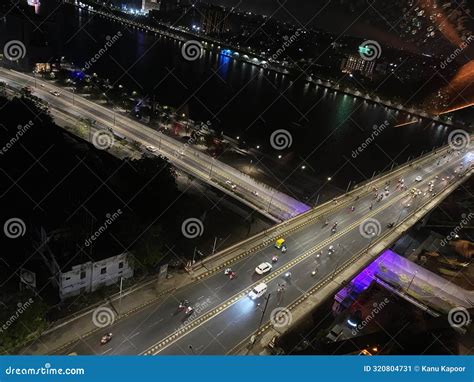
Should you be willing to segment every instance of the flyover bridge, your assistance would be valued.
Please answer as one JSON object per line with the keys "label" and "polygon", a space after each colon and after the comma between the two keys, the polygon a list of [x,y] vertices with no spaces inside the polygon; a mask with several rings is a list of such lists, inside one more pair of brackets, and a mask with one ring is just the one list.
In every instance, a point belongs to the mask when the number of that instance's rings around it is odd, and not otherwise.
{"label": "flyover bridge", "polygon": [[[257,352],[308,312],[341,289],[354,275],[373,261],[393,242],[434,208],[472,175],[473,148],[469,147],[458,151],[445,147],[355,189],[334,202],[327,203],[280,224],[197,264],[192,271],[194,281],[169,293],[162,299],[117,319],[109,330],[125,341],[110,342],[105,348],[100,346],[94,336],[84,336],[73,344],[59,350],[57,354],[73,352],[81,354],[137,354],[151,355],[164,354],[219,354],[247,352],[250,337],[256,339],[251,352]],[[248,292],[262,281],[268,287],[264,296],[254,301],[248,297]],[[261,262],[271,262],[273,255],[279,255],[270,272],[263,275],[256,274],[255,269]],[[194,306],[194,313],[189,316],[177,310],[178,302],[185,299]],[[275,238],[285,237],[288,250],[283,254],[274,247]],[[228,266],[237,272],[237,278],[230,280],[223,272]],[[378,202],[374,197],[374,186],[385,195]],[[331,233],[331,226],[338,221],[336,232]],[[400,187],[400,177],[406,187]],[[416,197],[412,191],[413,187],[417,189]],[[326,219],[330,225],[323,224]]]}
{"label": "flyover bridge", "polygon": [[98,134],[110,134],[109,141],[114,142],[113,136],[107,130],[145,146],[154,146],[156,151],[149,154],[165,157],[176,167],[204,182],[218,189],[276,222],[281,222],[309,210],[310,207],[288,195],[260,182],[232,167],[196,149],[190,145],[179,141],[117,112],[61,87],[26,74],[0,67],[0,80],[6,83],[9,87],[18,91],[28,85],[32,90],[32,94],[47,102],[50,111],[56,122],[60,125],[65,121],[76,121],[81,118],[87,118],[96,121],[101,128],[96,130],[91,138],[92,142],[99,141]]}

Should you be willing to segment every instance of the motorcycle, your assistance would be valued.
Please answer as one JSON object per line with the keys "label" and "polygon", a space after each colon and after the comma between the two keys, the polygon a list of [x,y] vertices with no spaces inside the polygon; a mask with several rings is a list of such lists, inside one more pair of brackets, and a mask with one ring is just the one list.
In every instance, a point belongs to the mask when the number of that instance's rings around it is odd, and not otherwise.
{"label": "motorcycle", "polygon": [[328,254],[330,255],[335,252],[335,249],[333,245],[330,245],[328,249]]}
{"label": "motorcycle", "polygon": [[182,302],[181,300],[178,306],[178,310],[180,310],[180,311],[187,307],[189,304],[190,303],[186,300],[182,300]]}
{"label": "motorcycle", "polygon": [[108,333],[104,335],[103,335],[101,339],[100,343],[103,345],[107,343],[111,340],[112,336],[112,333]]}
{"label": "motorcycle", "polygon": [[192,314],[194,310],[191,306],[188,306],[186,309],[185,314],[188,315]]}
{"label": "motorcycle", "polygon": [[272,257],[272,262],[275,263],[278,261],[278,257],[276,255]]}
{"label": "motorcycle", "polygon": [[236,278],[236,272],[232,271],[229,275],[229,279],[231,279],[231,280],[235,278]]}
{"label": "motorcycle", "polygon": [[283,254],[284,253],[287,251],[287,247],[286,246],[282,246],[281,250]]}
{"label": "motorcycle", "polygon": [[224,274],[226,275],[230,275],[228,274],[232,273],[232,269],[231,268],[227,268],[224,270]]}

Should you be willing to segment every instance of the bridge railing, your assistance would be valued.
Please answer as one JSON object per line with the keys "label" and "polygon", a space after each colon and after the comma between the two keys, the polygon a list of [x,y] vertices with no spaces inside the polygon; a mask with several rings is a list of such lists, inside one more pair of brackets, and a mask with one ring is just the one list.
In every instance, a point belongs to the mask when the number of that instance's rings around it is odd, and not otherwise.
{"label": "bridge railing", "polygon": [[[334,269],[334,270],[301,296],[288,305],[287,309],[293,313],[293,324],[305,315],[308,311],[300,312],[296,315],[293,311],[317,292],[329,286],[333,280],[354,265],[357,264],[357,270],[351,273],[352,275],[358,270],[366,267],[379,256],[380,250],[376,249],[382,245],[386,248],[385,242],[393,242],[395,238],[401,236],[395,229],[388,230],[376,240]],[[418,208],[402,219],[398,227],[409,222],[411,226],[415,223],[410,223],[410,219],[416,218],[416,222],[420,219],[415,215],[419,215],[422,210],[431,205],[430,209],[434,208],[438,205],[452,192],[461,185],[472,175],[473,169],[470,169],[460,181],[448,183],[437,195],[434,199],[426,199]],[[259,329],[243,340],[227,354],[237,354],[251,339],[260,336],[273,327],[271,322],[265,322]],[[329,290],[327,289],[323,291],[323,296],[320,291],[318,295],[321,301],[325,299],[343,286],[344,282],[351,278],[350,276],[340,282],[333,283]],[[280,329],[275,335],[281,336],[284,332]],[[315,305],[311,305],[311,309],[315,309]],[[366,259],[362,257],[369,254]],[[265,347],[268,343],[263,344]]]}
{"label": "bridge railing", "polygon": [[[374,185],[386,181],[386,179],[396,177],[401,172],[407,168],[414,165],[418,165],[428,160],[437,155],[442,155],[450,149],[449,145],[419,157],[410,162],[405,163],[399,166],[395,169],[376,178],[372,179],[361,187],[357,187],[345,194],[344,194],[335,199],[340,200],[345,199],[342,203],[334,204],[333,200],[329,200],[318,206],[301,214],[254,235],[238,243],[232,245],[213,255],[209,256],[192,266],[192,272],[204,271],[198,277],[205,277],[211,274],[217,269],[219,269],[260,249],[270,244],[279,237],[284,236],[291,230],[295,229],[298,225],[303,225],[308,220],[322,218],[326,215],[348,204],[352,197],[367,193],[370,188]],[[207,266],[220,259],[224,262],[211,269]]]}

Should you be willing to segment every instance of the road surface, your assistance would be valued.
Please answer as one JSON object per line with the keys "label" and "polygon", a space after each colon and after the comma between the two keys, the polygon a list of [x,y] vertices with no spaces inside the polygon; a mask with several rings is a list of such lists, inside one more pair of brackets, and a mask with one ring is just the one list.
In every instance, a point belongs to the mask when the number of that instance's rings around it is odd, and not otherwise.
{"label": "road surface", "polygon": [[[196,149],[191,146],[150,128],[132,119],[91,101],[66,89],[57,87],[49,82],[34,78],[28,75],[14,71],[0,68],[0,80],[17,89],[27,86],[31,88],[32,94],[46,101],[53,117],[63,118],[67,115],[74,118],[86,118],[96,121],[98,126],[111,129],[124,136],[145,146],[153,146],[158,150],[153,155],[162,155],[179,168],[213,186],[218,188],[265,215],[277,221],[286,220],[310,209],[310,207],[287,195],[260,182],[230,166]],[[55,97],[51,92],[56,92],[60,95]]]}
{"label": "road surface", "polygon": [[[335,272],[336,268],[376,241],[378,235],[369,235],[360,228],[368,222],[375,224],[376,231],[380,236],[389,229],[386,224],[400,222],[432,197],[427,182],[434,180],[434,192],[439,192],[457,179],[461,167],[465,172],[474,152],[455,153],[429,161],[420,168],[407,166],[402,176],[409,191],[396,190],[397,180],[393,179],[389,186],[390,193],[377,203],[374,199],[374,193],[370,192],[354,201],[355,211],[343,204],[327,217],[330,224],[326,227],[320,219],[312,220],[285,237],[289,251],[283,254],[270,245],[233,264],[232,268],[237,272],[237,279],[231,280],[221,272],[216,272],[210,276],[170,293],[167,297],[121,319],[98,333],[79,339],[76,343],[57,350],[55,354],[68,354],[72,352],[82,354],[226,354],[256,330],[260,322],[267,323],[274,309],[285,306],[302,296],[321,280]],[[269,285],[265,297],[257,301],[250,300],[246,295],[252,286],[263,280]],[[256,276],[255,267],[264,261],[270,262],[274,254],[279,254],[279,258],[268,275]],[[177,309],[179,300],[189,299],[196,312],[189,317]],[[114,332],[114,338],[106,345],[99,345],[100,335],[109,331]],[[412,186],[420,189],[422,194],[413,199],[410,193]],[[337,232],[331,235],[330,229],[335,221],[339,222]],[[285,291],[278,292],[279,284],[286,283]],[[262,319],[263,309],[268,296],[268,306]],[[336,249],[332,255],[327,252],[330,245]],[[289,270],[292,278],[287,279],[284,275]],[[414,180],[418,176],[422,177],[421,183]],[[311,274],[317,268],[316,276]]]}

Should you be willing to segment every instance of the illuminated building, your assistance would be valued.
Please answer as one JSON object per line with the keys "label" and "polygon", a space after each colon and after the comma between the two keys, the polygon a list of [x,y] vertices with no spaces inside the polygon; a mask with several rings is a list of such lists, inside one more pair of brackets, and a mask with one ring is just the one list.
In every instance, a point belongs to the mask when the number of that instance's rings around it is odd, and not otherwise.
{"label": "illuminated building", "polygon": [[357,55],[351,55],[343,59],[341,66],[341,71],[344,73],[352,74],[350,73],[358,72],[367,77],[371,77],[373,76],[376,65],[375,61],[369,61],[364,59]]}
{"label": "illuminated building", "polygon": [[230,25],[229,16],[223,7],[215,6],[209,6],[202,10],[202,16],[201,27],[203,31],[207,34],[218,35],[222,34],[226,32],[230,29]]}

